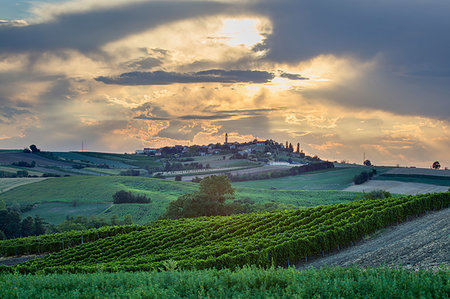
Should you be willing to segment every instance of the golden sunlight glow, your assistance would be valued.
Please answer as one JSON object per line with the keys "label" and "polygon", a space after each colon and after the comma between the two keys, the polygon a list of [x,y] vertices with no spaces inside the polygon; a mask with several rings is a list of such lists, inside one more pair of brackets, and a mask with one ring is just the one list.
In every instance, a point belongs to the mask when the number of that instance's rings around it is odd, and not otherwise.
{"label": "golden sunlight glow", "polygon": [[263,34],[269,34],[271,31],[270,27],[264,22],[260,19],[246,18],[240,19],[233,18],[223,20],[222,36],[226,39],[225,43],[231,46],[239,46],[243,45],[249,47],[253,46],[263,41],[265,37]]}

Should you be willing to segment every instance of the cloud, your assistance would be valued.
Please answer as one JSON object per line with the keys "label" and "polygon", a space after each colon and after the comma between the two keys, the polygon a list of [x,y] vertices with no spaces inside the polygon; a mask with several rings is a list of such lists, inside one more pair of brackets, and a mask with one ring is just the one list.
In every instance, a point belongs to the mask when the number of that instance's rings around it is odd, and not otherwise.
{"label": "cloud", "polygon": [[215,69],[217,70],[209,70],[192,73],[181,73],[160,71],[150,72],[134,72],[124,73],[117,77],[106,77],[102,76],[95,78],[95,80],[106,84],[129,85],[167,85],[177,83],[266,83],[270,81],[274,78],[274,74],[266,71],[242,70],[232,70],[228,71]]}
{"label": "cloud", "polygon": [[35,51],[40,52],[64,49],[76,49],[84,52],[98,50],[100,46],[112,41],[153,28],[159,25],[182,19],[198,17],[204,15],[218,13],[223,13],[227,6],[225,3],[197,1],[152,1],[133,3],[110,7],[106,6],[100,7],[87,11],[70,11],[52,16],[51,20],[26,26],[0,26],[0,52],[18,52]]}
{"label": "cloud", "polygon": [[211,120],[226,119],[237,116],[239,114],[224,114],[218,113],[220,114],[208,115],[188,115],[180,116],[179,119],[184,120]]}
{"label": "cloud", "polygon": [[[402,114],[425,115],[448,119],[450,115],[450,110],[440,108],[446,106],[450,95],[450,76],[448,76],[450,67],[450,36],[447,31],[450,26],[450,2],[445,0],[399,0],[394,2],[386,0],[375,1],[331,0],[310,1],[292,0],[273,1],[263,0],[254,3],[250,10],[266,15],[273,22],[273,32],[257,47],[267,50],[266,60],[282,63],[293,64],[323,55],[345,58],[360,64],[376,59],[377,68],[370,73],[349,82],[340,82],[340,85],[312,98],[315,101],[327,99],[336,103],[356,107],[381,109]],[[358,68],[357,63],[353,67]]]}
{"label": "cloud", "polygon": [[151,69],[155,67],[161,66],[162,62],[161,60],[153,57],[146,57],[142,58],[143,57],[136,59],[123,64],[126,68],[141,70],[147,70]]}
{"label": "cloud", "polygon": [[281,73],[280,77],[289,79],[290,80],[309,80],[308,78],[304,77],[299,74],[283,73]]}

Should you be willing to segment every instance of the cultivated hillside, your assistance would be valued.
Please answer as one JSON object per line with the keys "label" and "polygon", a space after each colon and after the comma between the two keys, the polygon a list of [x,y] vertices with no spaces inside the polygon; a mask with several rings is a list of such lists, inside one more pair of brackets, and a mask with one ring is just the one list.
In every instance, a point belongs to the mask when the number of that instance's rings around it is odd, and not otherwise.
{"label": "cultivated hillside", "polygon": [[[423,212],[447,207],[450,203],[450,193],[445,193],[359,201],[344,204],[323,206],[287,211],[258,214],[241,214],[228,217],[203,217],[191,219],[170,220],[153,222],[145,228],[128,232],[120,228],[104,228],[102,235],[91,231],[86,236],[79,232],[73,235],[54,237],[45,236],[34,238],[0,241],[3,254],[13,254],[18,251],[30,253],[57,251],[40,259],[36,259],[13,267],[2,267],[4,271],[34,272],[38,271],[53,272],[64,271],[77,272],[116,271],[120,270],[133,271],[158,269],[168,263],[173,263],[185,269],[228,268],[246,265],[268,266],[273,265],[287,265],[349,245],[388,225],[404,221]],[[96,240],[91,242],[84,242],[84,240]]]}

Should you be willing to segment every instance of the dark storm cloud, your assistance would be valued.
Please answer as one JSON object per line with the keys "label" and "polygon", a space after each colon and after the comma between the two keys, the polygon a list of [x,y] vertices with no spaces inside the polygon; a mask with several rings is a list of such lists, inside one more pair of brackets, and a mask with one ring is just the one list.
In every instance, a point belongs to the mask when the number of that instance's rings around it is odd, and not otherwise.
{"label": "dark storm cloud", "polygon": [[[264,114],[268,112],[277,111],[287,109],[284,107],[276,107],[274,108],[270,108],[250,109],[244,109],[238,110],[240,109],[232,110],[220,110],[214,112],[221,113],[232,113],[248,115],[257,115]],[[207,111],[209,110],[204,110]]]}
{"label": "dark storm cloud", "polygon": [[9,122],[14,120],[18,115],[29,114],[31,112],[27,109],[11,106],[11,103],[9,103],[4,99],[0,98],[0,103],[2,106],[0,110],[0,121],[5,122]]}
{"label": "dark storm cloud", "polygon": [[280,76],[280,77],[289,79],[290,80],[309,80],[308,78],[304,77],[299,74],[283,73]]}
{"label": "dark storm cloud", "polygon": [[255,9],[271,18],[273,22],[273,32],[265,41],[266,48],[270,50],[268,57],[277,61],[296,61],[311,58],[320,54],[351,54],[369,58],[381,52],[394,57],[398,63],[410,62],[427,64],[445,61],[445,65],[440,65],[448,70],[450,58],[448,52],[450,45],[450,36],[447,31],[450,26],[450,2],[445,0],[422,1],[418,0],[400,0],[396,1],[384,0],[377,1],[327,0],[309,1],[284,0],[280,1],[264,1],[256,4]]}
{"label": "dark storm cloud", "polygon": [[328,0],[308,1],[290,0],[270,1],[266,0],[253,4],[252,10],[268,16],[273,24],[273,32],[256,48],[269,50],[266,59],[278,62],[295,63],[323,55],[331,54],[340,57],[351,57],[364,62],[378,57],[376,69],[363,78],[359,78],[328,89],[324,88],[309,92],[308,96],[315,100],[322,98],[343,105],[361,108],[373,108],[391,111],[402,114],[424,115],[448,119],[450,115],[450,109],[446,109],[450,92],[450,54],[450,35],[447,30],[450,26],[450,1],[442,0],[422,1],[418,0],[378,1]]}
{"label": "dark storm cloud", "polygon": [[188,115],[180,116],[179,119],[184,120],[210,120],[227,119],[239,115],[237,114],[223,114],[217,113],[219,114],[209,115]]}
{"label": "dark storm cloud", "polygon": [[264,71],[240,70],[232,70],[228,71],[224,70],[208,70],[194,73],[181,73],[160,71],[150,72],[134,72],[124,73],[117,77],[106,77],[102,76],[95,78],[95,80],[106,84],[127,85],[167,85],[177,83],[244,83],[265,83],[270,81],[274,78],[274,74]]}
{"label": "dark storm cloud", "polygon": [[130,4],[116,7],[99,9],[80,13],[68,13],[58,16],[55,20],[45,23],[34,24],[27,26],[0,26],[0,52],[13,52],[42,51],[64,49],[77,49],[83,51],[96,50],[101,46],[111,41],[117,40],[126,36],[147,30],[156,26],[173,21],[221,12],[226,8],[225,4],[216,2],[182,1],[171,2],[167,1],[150,1],[150,2]]}
{"label": "dark storm cloud", "polygon": [[160,117],[148,116],[144,115],[140,115],[135,117],[134,118],[134,119],[149,120],[161,121],[165,120],[169,120],[172,118]]}
{"label": "dark storm cloud", "polygon": [[[249,109],[235,110],[223,110],[215,111],[206,109],[203,111],[209,114],[200,115],[202,114],[194,115],[186,115],[175,117],[176,116],[171,117],[163,110],[164,117],[159,116],[157,115],[161,115],[159,107],[155,106],[151,106],[153,110],[151,111],[151,115],[146,115],[144,114],[134,117],[134,119],[151,120],[226,120],[232,118],[237,118],[253,116],[259,116],[264,115],[268,112],[276,111],[281,110],[286,108]],[[142,105],[141,108],[136,108],[132,110],[136,111],[143,111]]]}

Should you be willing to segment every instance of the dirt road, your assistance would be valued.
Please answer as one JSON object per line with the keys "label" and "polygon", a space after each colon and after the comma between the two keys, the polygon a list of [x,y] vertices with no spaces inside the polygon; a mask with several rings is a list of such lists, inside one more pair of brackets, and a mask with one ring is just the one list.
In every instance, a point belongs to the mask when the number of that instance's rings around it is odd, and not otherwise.
{"label": "dirt road", "polygon": [[309,267],[340,266],[348,266],[355,264],[363,267],[372,266],[401,266],[412,269],[429,268],[438,268],[442,265],[450,265],[450,208],[435,212],[431,212],[426,215],[402,224],[382,230],[370,237],[356,244],[356,245],[308,262],[299,264],[297,268],[302,269]]}

